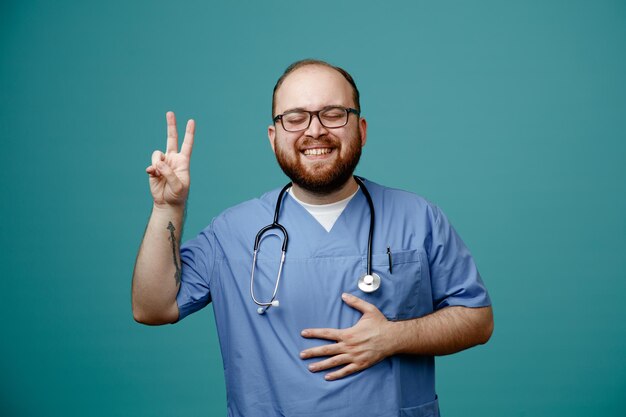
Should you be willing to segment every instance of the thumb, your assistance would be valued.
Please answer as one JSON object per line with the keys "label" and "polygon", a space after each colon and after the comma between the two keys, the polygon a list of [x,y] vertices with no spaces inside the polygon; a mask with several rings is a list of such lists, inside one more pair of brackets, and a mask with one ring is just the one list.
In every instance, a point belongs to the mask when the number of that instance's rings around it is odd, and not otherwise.
{"label": "thumb", "polygon": [[353,295],[347,293],[343,293],[342,298],[345,303],[351,307],[363,313],[370,313],[378,311],[377,307],[372,304],[365,301]]}
{"label": "thumb", "polygon": [[160,160],[157,164],[157,168],[160,173],[164,176],[168,184],[174,193],[178,194],[182,191],[183,185],[179,178],[176,175],[170,166],[166,163]]}

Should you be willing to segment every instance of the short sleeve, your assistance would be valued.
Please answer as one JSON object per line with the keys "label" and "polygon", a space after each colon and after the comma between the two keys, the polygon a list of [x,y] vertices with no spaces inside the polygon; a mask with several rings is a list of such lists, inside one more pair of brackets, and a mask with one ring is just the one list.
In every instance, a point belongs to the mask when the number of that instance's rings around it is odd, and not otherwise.
{"label": "short sleeve", "polygon": [[429,248],[429,263],[433,296],[433,303],[435,310],[450,306],[482,307],[491,305],[491,301],[485,286],[478,271],[474,260],[469,251],[444,214],[438,207],[434,207],[434,215]]}
{"label": "short sleeve", "polygon": [[211,302],[210,285],[215,263],[215,254],[216,248],[215,235],[213,231],[213,223],[194,238],[184,243],[181,247],[180,255],[182,268],[181,275],[181,284],[176,299],[179,310],[179,321],[188,315],[201,309]]}

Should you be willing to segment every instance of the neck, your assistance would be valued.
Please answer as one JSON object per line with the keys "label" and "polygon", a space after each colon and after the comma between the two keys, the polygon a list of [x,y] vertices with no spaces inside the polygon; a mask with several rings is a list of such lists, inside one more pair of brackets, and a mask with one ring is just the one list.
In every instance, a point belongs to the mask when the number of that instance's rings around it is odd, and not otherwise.
{"label": "neck", "polygon": [[338,189],[329,193],[315,193],[307,190],[301,187],[296,184],[292,184],[292,191],[297,199],[305,203],[317,205],[326,204],[331,204],[349,197],[356,192],[358,185],[352,175],[349,180],[342,186]]}

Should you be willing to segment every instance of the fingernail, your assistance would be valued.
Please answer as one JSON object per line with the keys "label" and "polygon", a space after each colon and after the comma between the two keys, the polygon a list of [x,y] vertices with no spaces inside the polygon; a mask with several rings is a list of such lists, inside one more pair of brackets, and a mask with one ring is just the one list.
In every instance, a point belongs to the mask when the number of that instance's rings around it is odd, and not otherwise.
{"label": "fingernail", "polygon": [[301,331],[301,336],[308,336],[309,334],[310,333],[306,330],[302,330],[304,331]]}
{"label": "fingernail", "polygon": [[326,375],[325,374],[324,379],[328,381],[332,380],[332,377],[330,375]]}
{"label": "fingernail", "polygon": [[350,298],[351,296],[351,295],[347,293],[343,293],[342,296],[343,299],[346,300]]}
{"label": "fingernail", "polygon": [[300,356],[302,359],[306,358],[306,354],[304,352],[300,352]]}
{"label": "fingernail", "polygon": [[315,367],[313,365],[309,365],[308,368],[310,371],[315,371]]}

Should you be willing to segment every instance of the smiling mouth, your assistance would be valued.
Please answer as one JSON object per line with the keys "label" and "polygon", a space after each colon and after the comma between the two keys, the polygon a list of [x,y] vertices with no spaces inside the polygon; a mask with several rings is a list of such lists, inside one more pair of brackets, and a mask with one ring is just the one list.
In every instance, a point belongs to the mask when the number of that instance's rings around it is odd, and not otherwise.
{"label": "smiling mouth", "polygon": [[302,153],[307,156],[316,156],[328,154],[332,152],[334,150],[331,148],[313,148],[311,149],[305,149]]}

